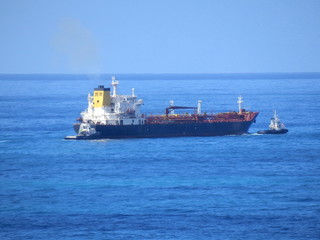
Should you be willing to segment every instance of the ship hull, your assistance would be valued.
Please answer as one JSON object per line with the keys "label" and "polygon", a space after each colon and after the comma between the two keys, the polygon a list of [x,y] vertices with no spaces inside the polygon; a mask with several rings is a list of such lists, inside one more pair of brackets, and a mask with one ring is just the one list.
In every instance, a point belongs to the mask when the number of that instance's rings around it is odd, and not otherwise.
{"label": "ship hull", "polygon": [[279,130],[261,130],[256,133],[260,134],[286,134],[288,131],[288,129],[281,129]]}
{"label": "ship hull", "polygon": [[[156,124],[134,125],[96,125],[95,128],[99,134],[99,138],[109,138],[113,139],[118,138],[146,138],[169,137],[198,136],[212,136],[235,135],[239,135],[247,133],[251,125],[254,120],[250,121],[228,122],[200,123],[195,123],[173,124]],[[78,133],[80,124],[75,124],[74,127],[76,133]]]}

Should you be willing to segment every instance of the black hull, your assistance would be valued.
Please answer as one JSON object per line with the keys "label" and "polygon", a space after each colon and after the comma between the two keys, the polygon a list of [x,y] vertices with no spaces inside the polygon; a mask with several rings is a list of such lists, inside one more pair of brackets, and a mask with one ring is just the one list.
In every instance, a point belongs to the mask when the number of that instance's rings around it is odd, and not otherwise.
{"label": "black hull", "polygon": [[288,129],[282,129],[280,130],[263,130],[256,132],[259,134],[284,134],[288,132]]}
{"label": "black hull", "polygon": [[[251,125],[254,120],[250,121],[232,122],[199,123],[179,124],[156,124],[134,125],[95,125],[96,130],[99,134],[99,138],[109,138],[113,139],[118,138],[148,138],[171,137],[196,136],[212,136],[235,135],[239,135],[247,133]],[[80,123],[74,125],[74,128],[77,134],[78,132]]]}
{"label": "black hull", "polygon": [[68,140],[88,140],[92,139],[92,140],[101,138],[100,137],[100,135],[98,134],[93,134],[91,135],[86,136],[84,135],[68,136],[67,136],[63,139]]}

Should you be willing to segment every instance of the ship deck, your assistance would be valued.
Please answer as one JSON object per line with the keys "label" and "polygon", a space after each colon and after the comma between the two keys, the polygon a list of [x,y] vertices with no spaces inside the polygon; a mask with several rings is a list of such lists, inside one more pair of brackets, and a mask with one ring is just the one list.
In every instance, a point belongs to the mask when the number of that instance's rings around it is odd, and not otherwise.
{"label": "ship deck", "polygon": [[180,114],[158,115],[154,115],[146,117],[146,124],[175,124],[179,123],[183,124],[190,123],[204,123],[227,122],[235,122],[250,121],[259,113],[253,112],[246,112],[242,113],[232,112],[225,112],[227,113],[209,114],[200,114],[202,115],[194,114]]}

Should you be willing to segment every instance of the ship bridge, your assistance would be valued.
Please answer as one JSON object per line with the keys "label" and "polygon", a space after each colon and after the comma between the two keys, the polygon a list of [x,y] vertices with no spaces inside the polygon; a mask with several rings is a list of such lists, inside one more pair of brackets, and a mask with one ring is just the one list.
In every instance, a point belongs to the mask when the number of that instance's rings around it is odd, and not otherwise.
{"label": "ship bridge", "polygon": [[133,88],[131,95],[117,95],[117,87],[119,83],[113,76],[111,85],[113,86],[113,93],[110,92],[110,88],[106,88],[102,85],[101,85],[94,89],[93,96],[88,95],[88,108],[81,113],[82,118],[81,118],[83,122],[89,122],[98,125],[140,125],[145,123],[145,119],[141,113],[140,110],[141,105],[143,105],[143,99],[137,99]]}

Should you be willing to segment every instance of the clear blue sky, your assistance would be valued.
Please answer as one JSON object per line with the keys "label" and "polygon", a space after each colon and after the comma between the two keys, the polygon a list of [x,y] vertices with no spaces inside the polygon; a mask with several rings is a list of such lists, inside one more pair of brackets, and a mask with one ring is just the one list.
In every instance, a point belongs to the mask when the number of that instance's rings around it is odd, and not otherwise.
{"label": "clear blue sky", "polygon": [[201,73],[300,72],[320,72],[320,0],[89,0],[0,0],[0,73]]}

